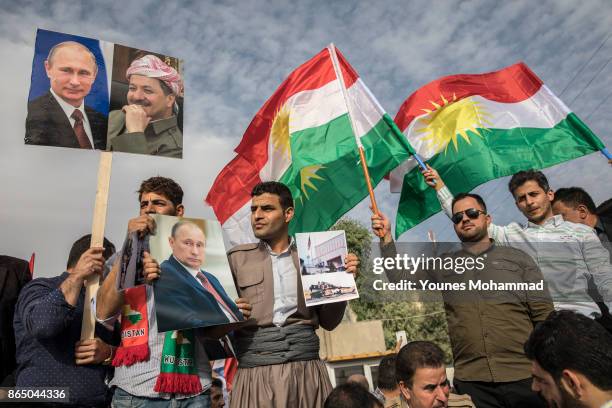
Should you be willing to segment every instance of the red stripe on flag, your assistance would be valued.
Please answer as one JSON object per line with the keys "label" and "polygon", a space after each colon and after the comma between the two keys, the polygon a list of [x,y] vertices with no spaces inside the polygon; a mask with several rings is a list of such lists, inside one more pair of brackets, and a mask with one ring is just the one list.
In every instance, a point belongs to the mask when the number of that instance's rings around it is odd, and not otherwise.
{"label": "red stripe on flag", "polygon": [[442,96],[448,101],[453,100],[454,96],[458,100],[475,95],[494,101],[504,103],[516,103],[527,99],[534,95],[541,87],[543,83],[531,69],[525,64],[521,62],[498,71],[481,74],[465,74],[446,76],[431,82],[415,91],[401,106],[395,118],[397,125],[403,132],[415,118],[424,114],[424,109],[433,110],[432,102],[442,105]]}
{"label": "red stripe on flag", "polygon": [[[268,160],[267,152],[269,133],[271,126],[276,115],[288,99],[299,92],[318,89],[335,80],[336,77],[328,50],[324,49],[311,59],[293,71],[277,89],[256,114],[243,136],[242,140],[235,150],[237,154],[242,155],[256,167],[261,169]],[[340,52],[337,52],[346,86],[350,87],[358,78],[357,74],[347,62]]]}
{"label": "red stripe on flag", "polygon": [[[261,181],[259,173],[268,160],[268,147],[270,130],[275,117],[278,112],[289,98],[299,92],[317,89],[337,79],[327,47],[291,73],[256,114],[243,136],[242,140],[235,150],[237,155],[218,175],[205,200],[213,209],[218,220],[222,224],[241,208],[250,200],[250,193],[253,187]],[[358,75],[348,63],[342,54],[337,50],[338,57],[346,86],[349,87],[357,81]]]}
{"label": "red stripe on flag", "polygon": [[236,156],[220,173],[215,180],[206,198],[206,202],[211,206],[219,222],[223,224],[250,199],[250,194],[254,186],[261,181],[259,174],[260,168],[256,168],[248,161],[241,156]]}

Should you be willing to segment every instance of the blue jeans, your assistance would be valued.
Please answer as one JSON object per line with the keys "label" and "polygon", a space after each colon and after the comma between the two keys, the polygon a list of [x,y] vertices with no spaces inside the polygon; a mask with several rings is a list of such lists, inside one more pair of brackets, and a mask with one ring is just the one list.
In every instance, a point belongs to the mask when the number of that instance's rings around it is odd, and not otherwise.
{"label": "blue jeans", "polygon": [[112,401],[111,407],[114,408],[195,408],[210,408],[210,391],[190,398],[182,399],[175,399],[147,398],[134,396],[126,392],[120,388],[116,387]]}

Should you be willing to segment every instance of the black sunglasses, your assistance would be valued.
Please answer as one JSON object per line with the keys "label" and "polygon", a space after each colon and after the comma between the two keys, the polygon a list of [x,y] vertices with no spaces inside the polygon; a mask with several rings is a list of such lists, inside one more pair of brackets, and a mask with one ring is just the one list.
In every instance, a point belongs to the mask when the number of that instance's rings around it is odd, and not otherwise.
{"label": "black sunglasses", "polygon": [[486,216],[486,212],[484,211],[472,208],[469,208],[464,211],[458,212],[454,214],[451,218],[451,221],[455,224],[459,224],[463,219],[463,214],[467,215],[469,219],[474,219],[478,218],[480,214],[485,214]]}

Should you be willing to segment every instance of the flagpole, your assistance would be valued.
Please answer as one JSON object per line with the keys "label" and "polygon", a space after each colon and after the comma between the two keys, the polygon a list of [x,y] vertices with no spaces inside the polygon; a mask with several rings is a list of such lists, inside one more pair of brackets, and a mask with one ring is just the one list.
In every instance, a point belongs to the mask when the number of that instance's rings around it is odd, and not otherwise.
{"label": "flagpole", "polygon": [[369,194],[373,213],[377,214],[379,213],[372,185],[366,161],[364,149],[360,139],[357,134],[353,119],[354,115],[353,114],[351,105],[349,103],[348,95],[345,83],[339,64],[337,57],[335,45],[332,42],[328,47],[335,73],[340,85],[343,96],[348,113],[349,119],[358,149],[361,163]]}

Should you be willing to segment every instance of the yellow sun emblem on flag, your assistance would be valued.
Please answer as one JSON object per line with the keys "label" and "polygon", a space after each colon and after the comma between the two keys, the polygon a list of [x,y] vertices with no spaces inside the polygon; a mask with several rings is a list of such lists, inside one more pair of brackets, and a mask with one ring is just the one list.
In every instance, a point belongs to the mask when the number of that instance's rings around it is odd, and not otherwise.
{"label": "yellow sun emblem on flag", "polygon": [[433,149],[437,153],[444,149],[446,153],[451,140],[456,151],[458,151],[458,137],[462,138],[469,144],[471,144],[470,133],[479,137],[483,137],[485,132],[489,130],[485,128],[491,125],[489,119],[491,115],[486,110],[481,103],[470,97],[465,98],[458,101],[454,93],[452,100],[446,100],[441,94],[442,104],[431,101],[434,109],[422,109],[427,115],[418,119],[417,123],[415,127],[415,133],[422,134],[422,138],[427,144],[428,148]]}
{"label": "yellow sun emblem on flag", "polygon": [[[318,175],[317,171],[326,168],[322,165],[313,165],[304,167],[300,171],[300,188],[307,200],[309,197],[307,188],[308,186],[311,190],[318,191],[318,189],[313,182],[313,180],[324,180],[324,178]],[[304,203],[300,195],[299,199],[302,204]]]}
{"label": "yellow sun emblem on flag", "polygon": [[290,112],[291,110],[288,106],[284,105],[278,111],[273,121],[270,132],[272,143],[275,150],[280,152],[284,156],[289,159],[291,159],[290,139],[289,123],[290,119]]}

